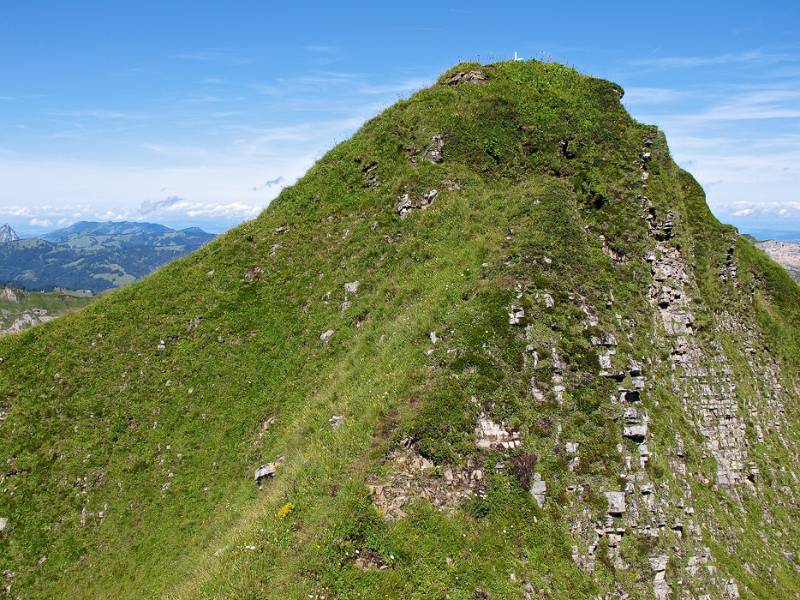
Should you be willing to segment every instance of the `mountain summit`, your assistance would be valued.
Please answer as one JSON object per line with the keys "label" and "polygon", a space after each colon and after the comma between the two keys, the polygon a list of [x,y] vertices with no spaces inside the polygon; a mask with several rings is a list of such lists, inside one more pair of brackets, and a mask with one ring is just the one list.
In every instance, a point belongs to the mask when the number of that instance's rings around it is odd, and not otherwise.
{"label": "mountain summit", "polygon": [[20,238],[16,232],[10,225],[6,223],[0,229],[0,244],[5,243],[18,241]]}
{"label": "mountain summit", "polygon": [[710,213],[699,184],[672,161],[663,133],[634,121],[621,106],[622,88],[559,65],[530,61],[453,67],[431,87],[397,103],[331,151],[259,216],[143,280],[37,329],[0,339],[0,457],[0,564],[10,595],[28,598],[451,598],[455,599],[792,597],[800,594],[800,410],[800,288],[778,265]]}

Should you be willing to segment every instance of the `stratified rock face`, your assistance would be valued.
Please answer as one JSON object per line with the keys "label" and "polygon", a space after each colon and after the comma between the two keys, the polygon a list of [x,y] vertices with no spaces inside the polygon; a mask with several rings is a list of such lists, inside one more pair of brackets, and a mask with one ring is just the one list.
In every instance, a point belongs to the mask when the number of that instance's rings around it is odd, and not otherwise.
{"label": "stratified rock face", "polygon": [[479,419],[475,432],[476,438],[476,446],[480,449],[484,450],[499,449],[512,449],[520,446],[520,436],[519,432],[507,430],[503,425],[496,423],[484,414]]}
{"label": "stratified rock face", "polygon": [[[573,526],[573,534],[580,543],[573,547],[573,560],[587,572],[595,572],[599,546],[604,539],[608,555],[618,570],[629,569],[623,542],[629,536],[657,541],[675,538],[689,557],[688,563],[667,554],[650,556],[650,564],[653,571],[652,596],[663,599],[669,597],[671,586],[667,573],[668,562],[676,572],[683,570],[695,590],[717,591],[734,598],[730,581],[717,576],[710,551],[702,543],[701,529],[694,506],[683,438],[677,432],[671,442],[667,431],[651,430],[649,412],[654,384],[666,383],[683,406],[683,417],[692,424],[703,443],[703,452],[713,460],[716,485],[732,498],[741,499],[755,491],[753,466],[749,463],[745,419],[741,409],[730,359],[717,339],[698,335],[692,308],[702,304],[692,299],[700,295],[691,270],[675,241],[683,233],[679,218],[669,209],[662,218],[648,195],[652,138],[646,138],[641,155],[639,205],[654,245],[641,257],[649,266],[651,278],[647,295],[654,312],[652,342],[668,355],[667,380],[653,381],[645,375],[642,363],[651,365],[650,370],[658,373],[658,360],[645,354],[630,361],[628,373],[614,369],[619,343],[613,333],[591,337],[598,354],[601,376],[620,380],[618,400],[622,410],[622,436],[639,447],[632,457],[624,445],[617,446],[625,461],[621,477],[628,481],[622,490],[605,491],[608,508],[607,522],[597,521],[592,528],[578,520]],[[650,449],[654,437],[674,446],[671,462],[678,490],[670,489],[674,483],[653,484],[646,465],[658,454]],[[761,364],[768,369],[764,397],[771,398],[769,410],[783,413],[781,389],[769,360]],[[755,326],[721,314],[718,325],[721,331],[739,328],[738,337],[753,337]],[[734,253],[729,250],[719,279],[735,289],[740,289]],[[780,428],[782,419],[760,414],[758,420]],[[706,579],[702,584],[699,565],[703,565]],[[705,485],[711,482],[695,473]],[[757,433],[762,431],[761,423],[756,423]],[[751,415],[760,412],[753,406]]]}
{"label": "stratified rock face", "polygon": [[[673,383],[675,391],[682,398],[686,410],[694,415],[707,446],[717,463],[716,479],[718,485],[735,490],[741,483],[747,458],[744,421],[740,415],[729,361],[722,347],[712,341],[702,348],[695,334],[691,309],[690,282],[685,263],[679,251],[665,241],[658,240],[652,262],[653,281],[649,298],[657,307],[663,330],[672,345],[670,356],[674,370]],[[653,230],[664,230],[663,224],[657,224]]]}
{"label": "stratified rock face", "polygon": [[0,229],[0,244],[5,243],[14,242],[20,240],[19,236],[9,224],[4,224]]}
{"label": "stratified rock face", "polygon": [[263,215],[140,283],[102,298],[85,312],[0,343],[0,514],[9,521],[0,535],[0,568],[19,597],[197,597],[240,596],[336,598],[673,598],[800,597],[800,340],[800,288],[745,238],[713,219],[697,183],[673,163],[663,133],[632,120],[620,104],[621,88],[551,63],[459,64],[426,89],[369,122],[272,203]]}

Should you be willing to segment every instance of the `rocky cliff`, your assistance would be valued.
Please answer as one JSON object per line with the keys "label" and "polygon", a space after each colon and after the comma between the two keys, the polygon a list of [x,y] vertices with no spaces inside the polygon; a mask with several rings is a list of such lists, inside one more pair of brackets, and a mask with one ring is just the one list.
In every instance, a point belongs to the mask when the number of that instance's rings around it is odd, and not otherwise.
{"label": "rocky cliff", "polygon": [[800,242],[792,242],[769,240],[755,244],[777,262],[782,265],[793,278],[800,281]]}
{"label": "rocky cliff", "polygon": [[0,449],[6,470],[0,477],[0,564],[10,596],[225,598],[774,598],[800,595],[800,549],[798,367],[800,363],[800,289],[776,263],[711,215],[695,179],[675,165],[659,129],[633,121],[621,105],[622,88],[558,65],[533,62],[457,65],[430,87],[395,105],[325,156],[259,217],[129,288],[113,292],[80,312],[0,342]]}

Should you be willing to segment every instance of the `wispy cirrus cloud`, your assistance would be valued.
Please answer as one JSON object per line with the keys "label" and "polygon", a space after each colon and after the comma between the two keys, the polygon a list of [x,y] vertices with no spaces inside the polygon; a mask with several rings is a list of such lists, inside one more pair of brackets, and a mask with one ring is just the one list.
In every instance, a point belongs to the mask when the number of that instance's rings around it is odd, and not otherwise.
{"label": "wispy cirrus cloud", "polygon": [[784,217],[794,219],[796,228],[800,223],[800,205],[796,200],[796,183],[800,178],[800,151],[795,136],[777,137],[770,140],[753,140],[742,134],[728,131],[716,136],[712,131],[706,135],[671,135],[667,127],[668,137],[672,151],[679,165],[689,170],[705,188],[710,207],[722,220],[728,220]]}
{"label": "wispy cirrus cloud", "polygon": [[259,82],[250,84],[252,89],[265,96],[275,97],[284,96],[299,96],[304,93],[310,93],[317,95],[345,86],[349,86],[364,80],[364,75],[350,72],[323,70],[316,70],[292,77],[280,77],[268,82]]}
{"label": "wispy cirrus cloud", "polygon": [[624,100],[638,120],[656,124],[666,132],[672,153],[679,164],[693,173],[705,188],[711,208],[720,218],[742,225],[749,223],[781,223],[790,228],[800,228],[800,205],[795,191],[800,175],[800,52],[751,50],[732,53],[696,56],[671,56],[640,59],[629,62],[637,68],[628,73],[632,79],[646,82],[655,81],[649,71],[676,70],[675,76],[659,72],[657,81],[674,76],[676,82],[668,88],[647,85],[627,86]]}
{"label": "wispy cirrus cloud", "polygon": [[216,153],[206,146],[185,144],[157,142],[148,142],[141,144],[142,148],[159,156],[169,158],[184,160],[190,160],[205,161],[215,158]]}
{"label": "wispy cirrus cloud", "polygon": [[800,118],[800,90],[794,89],[769,89],[765,90],[744,93],[734,97],[730,100],[699,114],[699,118],[711,120],[751,120]]}
{"label": "wispy cirrus cloud", "polygon": [[322,66],[329,65],[338,62],[341,58],[342,53],[340,48],[334,45],[318,44],[308,44],[301,47],[304,52],[309,55],[311,61],[316,64]]}
{"label": "wispy cirrus cloud", "polygon": [[751,50],[743,52],[726,53],[711,55],[679,56],[673,56],[632,59],[631,64],[639,66],[662,68],[687,68],[732,65],[764,65],[796,61],[800,59],[800,55],[793,53],[782,53],[766,52],[759,50]]}
{"label": "wispy cirrus cloud", "polygon": [[416,78],[382,84],[373,84],[365,82],[358,86],[357,91],[364,94],[371,95],[390,95],[403,94],[416,91],[431,84],[433,80],[422,78]]}
{"label": "wispy cirrus cloud", "polygon": [[[258,82],[242,80],[234,70],[225,70],[213,61],[238,61],[239,54],[215,50],[174,56],[185,61],[210,64],[208,76],[193,75],[193,87],[183,88],[157,101],[143,103],[147,110],[128,110],[122,107],[73,106],[61,104],[40,112],[40,137],[50,136],[53,151],[34,156],[21,150],[0,154],[0,177],[6,197],[15,200],[3,208],[7,214],[13,207],[19,215],[8,215],[29,225],[31,219],[67,220],[146,219],[171,224],[196,222],[221,228],[255,216],[285,187],[298,179],[324,152],[353,133],[362,124],[402,95],[423,86],[429,79],[408,75],[394,80],[380,75],[320,67]],[[70,161],[70,148],[91,148],[91,153]],[[333,52],[334,48],[307,49],[320,57]]]}
{"label": "wispy cirrus cloud", "polygon": [[690,126],[696,128],[724,121],[750,121],[800,118],[800,90],[793,88],[782,88],[774,87],[753,91],[727,92],[721,100],[718,92],[705,91],[705,96],[716,96],[716,100],[702,103],[699,107],[684,109],[677,111],[667,109],[659,113],[643,114],[640,118],[666,126]]}
{"label": "wispy cirrus cloud", "polygon": [[684,94],[673,89],[657,87],[630,87],[625,90],[624,100],[625,104],[635,104],[639,105],[648,104],[660,104],[674,101]]}
{"label": "wispy cirrus cloud", "polygon": [[254,62],[251,58],[244,56],[234,49],[228,48],[209,48],[186,52],[173,55],[173,58],[185,61],[207,63],[217,63],[227,65],[245,65]]}
{"label": "wispy cirrus cloud", "polygon": [[[366,119],[385,108],[400,96],[406,96],[431,83],[434,77],[409,77],[393,80],[381,80],[363,73],[329,70],[314,70],[297,76],[250,83],[250,88],[266,98],[273,110],[296,114],[309,113],[316,113],[327,116],[340,115],[344,117],[355,114]],[[309,121],[313,118],[306,116]]]}
{"label": "wispy cirrus cloud", "polygon": [[118,110],[100,109],[82,109],[80,110],[52,111],[49,113],[53,116],[77,119],[91,119],[103,121],[105,120],[112,121],[139,121],[144,120],[148,117],[144,113]]}

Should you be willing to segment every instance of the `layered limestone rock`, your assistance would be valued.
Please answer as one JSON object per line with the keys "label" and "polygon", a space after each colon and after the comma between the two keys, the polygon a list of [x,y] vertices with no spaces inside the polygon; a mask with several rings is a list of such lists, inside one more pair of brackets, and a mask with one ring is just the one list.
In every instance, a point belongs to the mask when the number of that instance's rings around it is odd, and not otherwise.
{"label": "layered limestone rock", "polygon": [[[616,570],[625,571],[630,565],[623,543],[627,535],[661,544],[670,543],[676,554],[656,554],[650,557],[652,598],[667,599],[674,591],[690,584],[693,593],[685,597],[738,597],[738,582],[721,576],[710,550],[704,546],[685,460],[684,442],[679,432],[674,434],[674,449],[668,456],[674,475],[655,486],[645,468],[651,457],[649,442],[652,434],[647,408],[648,384],[641,361],[631,359],[627,369],[619,366],[619,336],[607,331],[603,336],[591,336],[598,358],[598,376],[619,380],[618,393],[611,401],[621,409],[620,428],[628,444],[617,446],[624,465],[619,477],[625,483],[622,489],[604,491],[609,513],[604,517],[584,507],[573,521],[573,560],[587,572],[593,572],[602,547]],[[738,498],[745,482],[753,489],[759,469],[748,461],[746,426],[740,410],[736,382],[729,357],[718,340],[697,336],[691,301],[696,288],[690,270],[680,250],[673,243],[680,220],[670,212],[661,220],[647,197],[640,194],[655,249],[645,257],[652,275],[648,296],[656,318],[656,332],[668,341],[671,377],[667,381],[682,403],[687,417],[701,435],[707,453],[716,461],[716,484]],[[730,315],[718,315],[721,329],[734,334],[739,341],[746,340],[746,357],[761,392],[758,399],[771,408],[767,411],[751,408],[751,417],[763,442],[762,428],[778,431],[783,420],[779,368],[757,350],[762,346],[749,327]],[[737,265],[732,252],[728,253],[722,274],[723,280],[738,290]],[[574,495],[570,505],[578,510],[587,486],[579,483],[568,488]],[[642,154],[642,189],[647,189],[649,146],[649,139]],[[597,319],[584,325],[597,328]],[[632,339],[624,329],[621,338]],[[662,440],[669,432],[657,432]]]}
{"label": "layered limestone rock", "polygon": [[[676,224],[675,215],[670,212],[663,221],[657,218],[656,210],[647,196],[641,195],[651,236],[655,239],[655,252],[646,257],[651,266],[652,280],[649,293],[650,301],[657,309],[663,331],[671,343],[672,349],[670,356],[673,368],[673,387],[683,400],[687,414],[695,415],[695,422],[717,464],[716,483],[735,493],[743,479],[743,472],[747,459],[746,426],[739,412],[736,390],[728,357],[716,339],[701,342],[696,335],[691,307],[693,286],[685,260],[680,251],[671,241],[675,234]],[[735,238],[728,251],[721,279],[736,282],[737,267],[733,255]],[[647,173],[647,164],[643,161],[642,172]]]}
{"label": "layered limestone rock", "polygon": [[[673,385],[675,390],[683,399],[687,414],[695,414],[698,427],[709,450],[717,462],[717,484],[734,491],[742,481],[747,455],[744,423],[739,413],[736,391],[728,358],[716,341],[706,342],[712,346],[702,348],[695,335],[691,307],[691,283],[682,254],[667,241],[658,239],[655,254],[649,257],[653,276],[650,292],[650,300],[657,308],[663,330],[673,346],[670,356],[674,371]],[[652,228],[657,237],[674,227],[659,223]]]}
{"label": "layered limestone rock", "polygon": [[501,424],[496,423],[485,415],[481,415],[475,430],[476,442],[477,447],[482,450],[503,449],[513,449],[519,447],[521,443],[520,438],[520,433],[517,431],[509,431]]}

